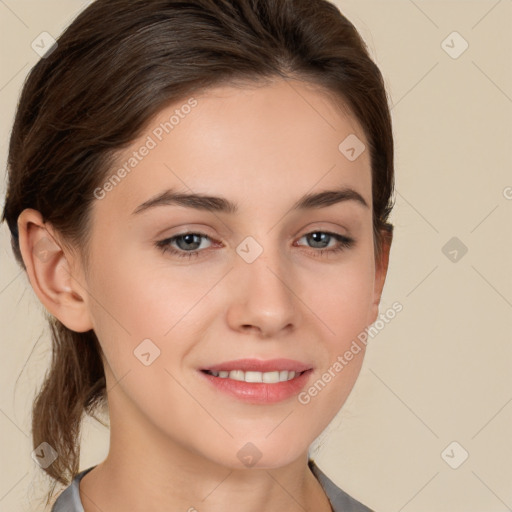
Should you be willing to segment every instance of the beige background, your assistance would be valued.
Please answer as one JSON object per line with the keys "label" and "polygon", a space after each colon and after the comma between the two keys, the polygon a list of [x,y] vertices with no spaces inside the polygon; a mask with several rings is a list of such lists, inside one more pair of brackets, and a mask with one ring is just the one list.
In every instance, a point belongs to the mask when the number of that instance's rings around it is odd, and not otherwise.
{"label": "beige background", "polygon": [[[512,508],[512,244],[512,2],[508,0],[449,1],[413,0],[340,0],[336,3],[362,33],[385,77],[392,101],[396,148],[396,206],[392,218],[396,231],[381,312],[398,300],[404,309],[371,341],[360,378],[347,403],[315,450],[317,463],[342,488],[379,512],[501,512]],[[30,456],[30,404],[49,360],[49,339],[39,303],[12,256],[5,223],[0,231],[0,304],[1,308],[0,381],[0,433],[1,437],[0,510],[13,512],[43,510],[39,504],[46,480]],[[0,0],[0,105],[1,109],[0,158],[4,172],[9,132],[20,87],[29,69],[38,59],[30,44],[44,30],[56,37],[87,2]],[[105,457],[109,442],[105,428],[89,421],[84,427],[81,470],[97,463]],[[454,236],[469,249],[454,263],[441,249]],[[445,458],[454,464],[466,450],[470,457],[457,469],[452,469],[440,455],[453,440],[460,444]],[[442,48],[448,43],[450,53],[461,49],[462,40],[448,36],[456,30],[470,46],[455,60]],[[1,180],[2,205],[6,184]]]}

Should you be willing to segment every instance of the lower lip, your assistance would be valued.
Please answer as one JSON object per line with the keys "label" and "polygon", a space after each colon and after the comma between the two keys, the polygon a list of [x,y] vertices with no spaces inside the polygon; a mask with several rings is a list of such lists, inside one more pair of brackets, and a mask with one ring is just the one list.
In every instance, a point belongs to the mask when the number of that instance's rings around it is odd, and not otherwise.
{"label": "lower lip", "polygon": [[207,379],[211,384],[221,391],[240,400],[255,404],[268,404],[280,402],[288,399],[298,394],[304,387],[312,371],[311,369],[304,372],[299,376],[287,381],[270,384],[264,383],[250,383],[243,381],[239,381],[228,378],[219,378],[201,371],[201,375]]}

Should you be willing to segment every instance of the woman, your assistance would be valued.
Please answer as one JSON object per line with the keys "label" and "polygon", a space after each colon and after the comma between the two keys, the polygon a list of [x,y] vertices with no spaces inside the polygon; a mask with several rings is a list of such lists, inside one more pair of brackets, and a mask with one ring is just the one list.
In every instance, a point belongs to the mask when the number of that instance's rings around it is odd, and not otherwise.
{"label": "woman", "polygon": [[[367,507],[335,486],[308,456],[309,446],[329,424],[348,396],[360,371],[365,347],[340,362],[362,331],[376,319],[387,269],[392,230],[393,136],[383,79],[354,26],[325,0],[96,0],[72,24],[32,70],[22,92],[9,147],[9,182],[4,214],[12,234],[13,250],[48,314],[54,346],[51,367],[33,408],[33,442],[38,463],[55,481],[68,486],[53,506],[52,511],[177,510],[260,510],[368,511]],[[79,473],[79,432],[83,412],[94,416],[102,408],[109,411],[110,449],[104,461]]]}

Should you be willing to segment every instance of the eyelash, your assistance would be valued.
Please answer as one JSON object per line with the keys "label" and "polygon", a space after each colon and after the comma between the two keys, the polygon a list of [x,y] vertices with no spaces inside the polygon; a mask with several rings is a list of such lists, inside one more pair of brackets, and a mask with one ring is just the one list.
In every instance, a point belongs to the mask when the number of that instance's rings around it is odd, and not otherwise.
{"label": "eyelash", "polygon": [[[194,256],[198,257],[200,252],[204,252],[204,249],[191,251],[178,250],[169,245],[177,239],[190,235],[197,235],[201,237],[210,239],[210,236],[197,232],[186,232],[160,241],[155,244],[164,254],[169,253],[177,256],[181,258],[190,258]],[[338,241],[338,243],[334,248],[326,249],[318,249],[312,248],[315,254],[321,257],[327,256],[331,254],[335,254],[354,246],[355,239],[327,231],[321,231],[319,230],[306,233],[299,238],[307,237],[309,235],[320,233],[328,235]]]}

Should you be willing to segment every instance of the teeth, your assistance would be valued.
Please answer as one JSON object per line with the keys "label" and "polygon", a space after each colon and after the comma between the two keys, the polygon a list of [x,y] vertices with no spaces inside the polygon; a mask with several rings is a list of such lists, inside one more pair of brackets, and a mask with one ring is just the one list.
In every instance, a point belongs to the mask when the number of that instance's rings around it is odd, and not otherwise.
{"label": "teeth", "polygon": [[239,381],[243,381],[245,380],[244,376],[244,372],[240,370],[234,370],[229,373],[229,378]]}
{"label": "teeth", "polygon": [[246,371],[245,374],[245,381],[253,383],[262,382],[263,376],[264,375],[260,372],[252,371]]}
{"label": "teeth", "polygon": [[297,372],[285,370],[268,372],[247,371],[245,372],[241,370],[234,370],[230,371],[208,371],[212,376],[223,378],[229,378],[233,380],[244,381],[250,383],[275,383],[287,381],[293,379],[297,374]]}
{"label": "teeth", "polygon": [[[276,371],[272,372],[266,372],[262,374],[262,381],[265,383],[275,383],[280,381],[280,373],[282,372]],[[288,371],[283,371],[283,376],[285,372],[286,374],[287,372]],[[284,376],[286,381],[287,374],[286,376]]]}

